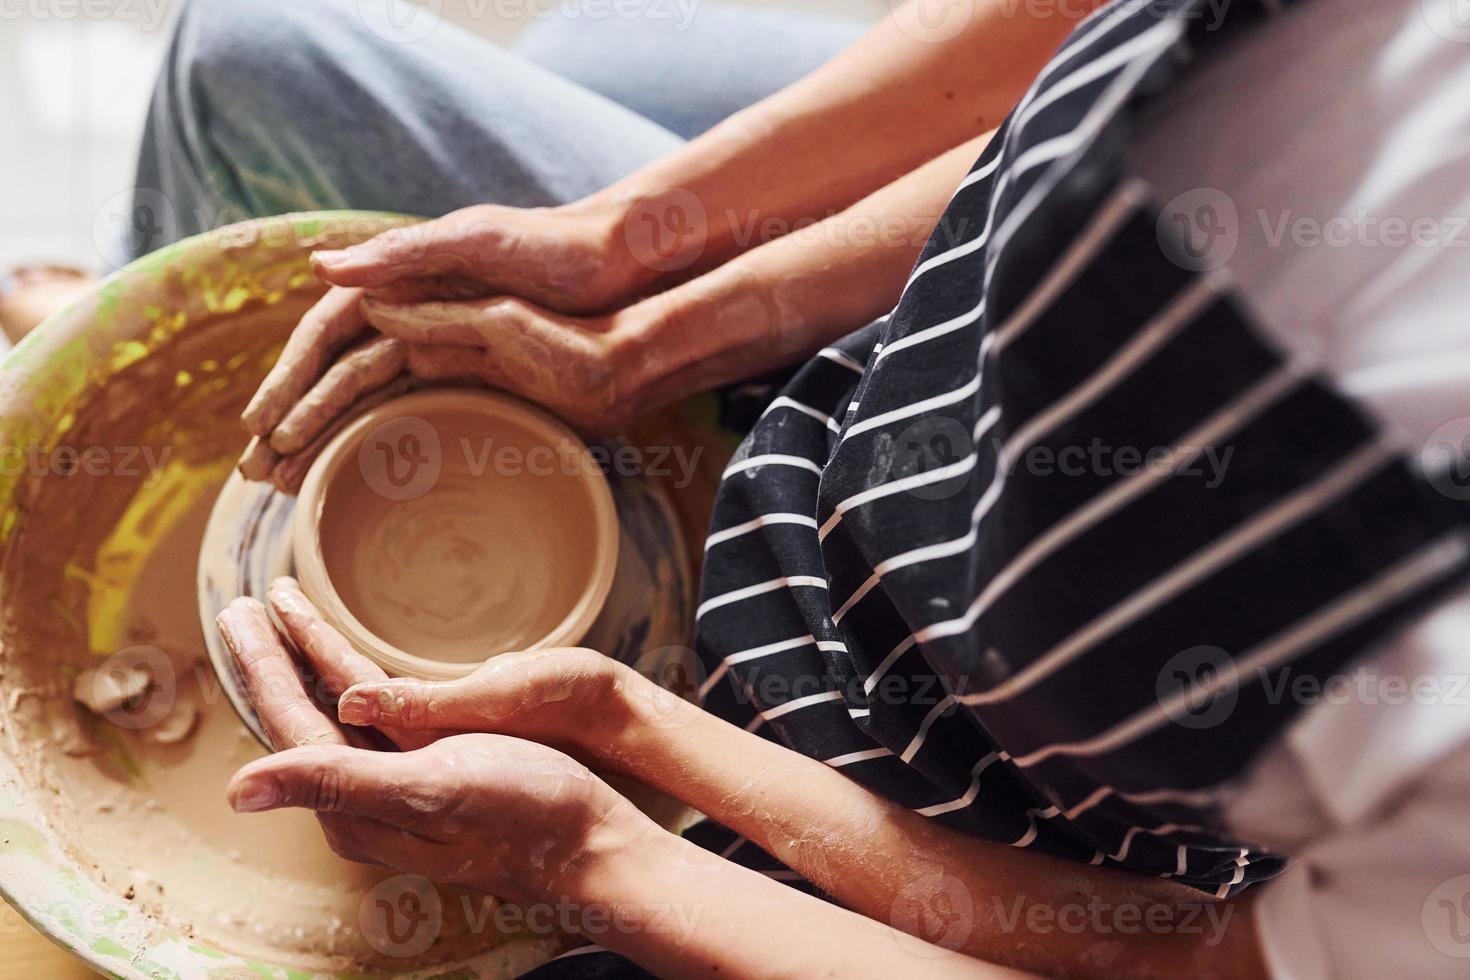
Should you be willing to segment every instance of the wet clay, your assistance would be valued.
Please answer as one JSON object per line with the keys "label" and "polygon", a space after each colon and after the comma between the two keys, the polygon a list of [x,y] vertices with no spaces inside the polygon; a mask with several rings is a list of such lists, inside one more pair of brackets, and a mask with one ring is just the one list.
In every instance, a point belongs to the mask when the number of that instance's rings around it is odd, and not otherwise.
{"label": "wet clay", "polygon": [[[47,855],[37,872],[67,883],[84,876],[88,896],[100,885],[137,912],[94,950],[118,968],[170,977],[146,958],[159,942],[182,936],[192,957],[174,971],[180,976],[238,976],[220,953],[247,956],[251,975],[284,976],[305,972],[514,977],[573,942],[561,934],[507,935],[486,914],[488,898],[439,886],[443,921],[426,951],[384,950],[362,933],[359,916],[389,872],[343,861],[330,852],[313,817],[299,810],[243,815],[230,811],[223,790],[233,771],[262,753],[205,663],[194,576],[205,515],[244,444],[238,416],[294,326],[322,292],[305,268],[304,249],[342,246],[348,233],[315,216],[250,224],[156,256],[99,289],[8,359],[0,379],[8,446],[72,451],[72,461],[25,473],[0,472],[0,745],[27,810],[39,811]],[[712,489],[730,447],[711,445],[702,458],[702,481],[673,496],[693,563],[699,560]],[[103,449],[114,465],[100,476],[76,465],[78,452]],[[636,436],[643,444],[680,445],[678,436],[661,430]],[[691,412],[688,428],[706,430],[707,407]],[[374,217],[356,237],[382,230],[383,219]],[[668,804],[660,822],[672,825],[680,809]],[[473,969],[450,966],[473,956]]]}
{"label": "wet clay", "polygon": [[407,958],[385,955],[359,929],[359,914],[369,890],[391,872],[342,861],[328,850],[314,817],[300,810],[244,815],[231,812],[223,790],[231,773],[263,752],[238,719],[205,660],[195,597],[195,568],[200,538],[213,498],[244,442],[236,419],[281,336],[306,305],[289,301],[262,314],[237,314],[218,327],[199,327],[109,380],[105,397],[79,406],[64,438],[66,445],[142,448],[167,465],[125,473],[43,472],[26,478],[5,552],[0,627],[0,737],[67,848],[112,891],[147,910],[162,927],[217,949],[309,970],[410,970],[491,951],[504,956],[503,975],[512,976],[569,942],[559,935],[509,941],[485,915],[487,898],[442,887],[443,923],[433,947]]}
{"label": "wet clay", "polygon": [[540,433],[511,418],[459,409],[394,422],[404,439],[423,428],[422,466],[437,466],[437,476],[399,494],[387,480],[406,460],[370,434],[357,451],[346,454],[325,485],[318,530],[327,575],[343,605],[376,637],[419,658],[450,663],[478,663],[497,653],[528,648],[548,635],[573,612],[599,572],[597,511],[587,476],[596,470],[576,443],[551,447]]}

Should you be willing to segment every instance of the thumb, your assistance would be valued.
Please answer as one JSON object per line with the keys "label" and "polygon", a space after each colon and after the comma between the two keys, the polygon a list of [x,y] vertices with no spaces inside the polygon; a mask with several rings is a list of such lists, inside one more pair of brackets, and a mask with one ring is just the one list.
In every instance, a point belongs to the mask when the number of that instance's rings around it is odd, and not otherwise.
{"label": "thumb", "polygon": [[470,678],[450,681],[427,681],[407,679],[392,679],[355,684],[344,691],[338,702],[338,717],[343,724],[358,726],[384,726],[408,730],[443,729],[476,730],[488,720],[483,689],[466,683]]}
{"label": "thumb", "polygon": [[551,648],[497,655],[466,677],[448,681],[428,681],[398,678],[356,684],[346,690],[338,701],[339,720],[348,725],[379,725],[411,730],[446,729],[465,731],[492,731],[519,718],[536,716],[536,709],[572,700],[600,699],[614,689],[621,675],[617,663],[597,652],[580,648]]}
{"label": "thumb", "polygon": [[442,218],[423,223],[391,229],[365,242],[343,249],[314,252],[311,257],[313,269],[320,278],[334,285],[382,288],[404,279],[457,273],[472,274],[474,264],[465,253],[466,237],[463,222],[449,222]]}
{"label": "thumb", "polygon": [[420,826],[453,803],[454,784],[435,778],[434,762],[419,753],[388,753],[344,746],[323,745],[289,749],[249,762],[234,774],[226,788],[227,799],[235,812],[256,812],[290,807],[369,818],[394,826],[412,829]]}

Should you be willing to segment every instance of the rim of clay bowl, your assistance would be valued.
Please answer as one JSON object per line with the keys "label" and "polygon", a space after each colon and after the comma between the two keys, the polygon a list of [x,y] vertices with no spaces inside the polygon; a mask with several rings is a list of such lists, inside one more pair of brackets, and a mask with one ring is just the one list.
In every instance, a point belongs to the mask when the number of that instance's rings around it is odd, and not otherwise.
{"label": "rim of clay bowl", "polygon": [[[117,354],[155,343],[156,323],[122,302],[139,289],[152,290],[172,268],[210,271],[210,288],[192,291],[179,302],[197,316],[210,315],[222,299],[240,294],[268,304],[305,291],[322,291],[308,271],[307,256],[314,248],[341,248],[391,228],[424,220],[409,215],[364,211],[315,211],[254,219],[180,240],[116,270],[71,306],[54,314],[0,358],[0,431],[9,441],[51,433],[80,396],[96,388],[128,362]],[[209,941],[187,934],[103,885],[90,865],[76,855],[38,803],[38,786],[11,756],[11,748],[0,744],[0,813],[5,814],[7,846],[0,848],[0,895],[44,936],[106,976],[142,980],[170,975],[264,973],[345,980],[362,976],[360,967],[344,971],[303,968],[219,949]],[[519,938],[494,949],[416,971],[416,975],[463,972],[468,977],[504,976],[513,962],[525,969],[552,959],[560,949],[541,938]],[[0,474],[0,555],[8,554],[7,520],[17,512],[14,497],[20,479]],[[98,914],[75,915],[82,908]]]}
{"label": "rim of clay bowl", "polygon": [[584,637],[600,613],[610,591],[616,570],[619,542],[618,516],[609,484],[584,441],[558,419],[541,408],[501,392],[456,388],[440,388],[409,393],[366,411],[335,436],[309,468],[291,518],[292,548],[298,580],[327,620],[337,627],[357,650],[394,675],[444,681],[465,676],[504,650],[489,651],[485,660],[461,663],[440,661],[410,653],[378,637],[362,623],[342,599],[328,573],[319,532],[327,488],[342,467],[358,459],[358,450],[371,432],[396,419],[429,418],[448,412],[467,412],[510,422],[524,428],[537,440],[552,446],[571,445],[580,459],[575,475],[587,491],[594,528],[592,569],[585,588],[562,620],[549,633],[523,648],[530,650],[575,645]]}

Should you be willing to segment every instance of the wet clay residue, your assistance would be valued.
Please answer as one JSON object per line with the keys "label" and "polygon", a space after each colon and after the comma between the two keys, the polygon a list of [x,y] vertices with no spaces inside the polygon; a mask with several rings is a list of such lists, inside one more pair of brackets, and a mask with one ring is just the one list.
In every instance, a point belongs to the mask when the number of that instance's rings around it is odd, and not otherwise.
{"label": "wet clay residue", "polygon": [[415,656],[442,662],[477,663],[494,654],[526,648],[549,634],[573,611],[597,571],[597,530],[591,493],[581,472],[596,470],[573,445],[559,452],[519,422],[455,409],[413,423],[432,428],[436,477],[419,492],[395,493],[375,464],[373,437],[343,459],[322,496],[319,532],[326,572],[343,605],[375,636]]}
{"label": "wet clay residue", "polygon": [[[230,773],[262,751],[239,721],[204,659],[194,583],[198,545],[213,497],[244,441],[236,418],[276,345],[307,304],[292,298],[271,309],[220,318],[218,325],[194,326],[162,351],[132,364],[108,382],[105,397],[77,407],[62,440],[77,449],[91,446],[132,453],[133,464],[100,475],[57,467],[24,478],[4,557],[0,636],[0,739],[67,847],[113,891],[146,908],[166,928],[214,948],[311,970],[404,970],[450,961],[506,942],[484,916],[484,900],[442,887],[443,923],[434,946],[407,959],[383,954],[359,929],[359,912],[369,889],[389,873],[342,861],[329,852],[313,817],[298,810],[238,816],[228,808],[223,790]],[[527,944],[506,955],[507,975],[529,965]],[[537,956],[566,940],[549,936]],[[149,450],[157,468],[142,463]]]}

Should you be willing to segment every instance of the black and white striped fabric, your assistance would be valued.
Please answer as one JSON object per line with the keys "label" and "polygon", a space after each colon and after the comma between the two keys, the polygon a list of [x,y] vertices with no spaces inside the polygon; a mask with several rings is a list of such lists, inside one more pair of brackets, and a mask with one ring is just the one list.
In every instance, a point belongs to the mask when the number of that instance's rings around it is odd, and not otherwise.
{"label": "black and white striped fabric", "polygon": [[1172,878],[1223,897],[1281,870],[1287,857],[1232,838],[1219,816],[1218,795],[1280,731],[1294,711],[1282,682],[1336,674],[1388,626],[1470,572],[1464,517],[1384,442],[1368,418],[1321,377],[1284,357],[1220,273],[1202,273],[1124,162],[1129,114],[1185,70],[1194,52],[1263,14],[1235,4],[1224,28],[1211,31],[1197,1],[1110,4],[1079,26],[1016,108],[960,188],[891,315],[820,353],[771,404],[728,467],[710,534],[697,627],[706,708],[834,767],[899,803],[987,839]]}
{"label": "black and white striped fabric", "polygon": [[[830,765],[904,806],[989,840],[1175,879],[1222,897],[1279,872],[1289,857],[1233,838],[1221,817],[1220,794],[1290,722],[1297,706],[1282,685],[1337,676],[1390,627],[1470,576],[1470,532],[1463,507],[1438,494],[1328,380],[1285,356],[1221,273],[1201,273],[1187,242],[1125,165],[1131,115],[1186,72],[1196,51],[1262,19],[1275,3],[1234,4],[1205,16],[1204,0],[1116,0],[1082,22],[1032,86],[961,185],[892,314],[819,353],[770,403],[728,466],[709,537],[696,632],[707,709]],[[702,846],[810,892],[811,885],[726,829],[705,821],[688,834]],[[536,977],[646,975],[617,955],[589,946],[532,973]]]}

